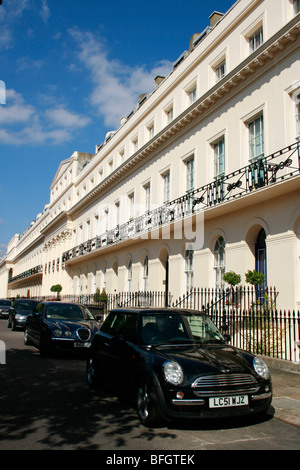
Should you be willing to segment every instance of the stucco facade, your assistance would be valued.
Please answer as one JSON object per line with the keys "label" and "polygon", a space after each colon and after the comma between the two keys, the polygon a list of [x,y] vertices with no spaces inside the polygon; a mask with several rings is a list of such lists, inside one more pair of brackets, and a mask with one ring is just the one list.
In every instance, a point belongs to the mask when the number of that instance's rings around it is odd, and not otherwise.
{"label": "stucco facade", "polygon": [[178,59],[167,77],[155,77],[154,90],[141,96],[133,112],[121,120],[119,129],[107,134],[103,143],[96,146],[95,155],[76,152],[60,164],[50,189],[50,202],[22,235],[16,235],[9,243],[6,256],[0,263],[0,296],[32,295],[37,297],[49,295],[51,285],[61,283],[64,294],[89,294],[104,287],[108,293],[131,291],[168,291],[174,300],[192,287],[214,287],[222,284],[222,273],[232,270],[242,275],[249,269],[258,268],[265,271],[268,286],[275,286],[279,293],[277,301],[278,308],[295,309],[300,307],[300,188],[299,155],[300,72],[299,51],[300,31],[299,2],[290,0],[238,0],[225,15],[212,14],[210,26],[201,34],[194,34],[185,52]]}

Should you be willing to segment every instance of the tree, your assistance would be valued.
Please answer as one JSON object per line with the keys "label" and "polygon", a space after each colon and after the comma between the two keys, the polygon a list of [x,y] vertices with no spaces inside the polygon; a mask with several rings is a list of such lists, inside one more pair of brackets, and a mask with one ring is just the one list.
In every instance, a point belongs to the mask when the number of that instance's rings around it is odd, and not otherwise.
{"label": "tree", "polygon": [[245,273],[246,278],[246,282],[255,286],[263,284],[265,280],[265,275],[259,271],[253,270],[254,271],[248,270],[246,274]]}
{"label": "tree", "polygon": [[229,271],[223,275],[223,280],[227,283],[232,286],[234,286],[240,283],[241,281],[241,276],[233,271]]}
{"label": "tree", "polygon": [[59,294],[62,290],[62,286],[60,284],[56,284],[56,285],[51,286],[50,291],[52,292],[56,292],[57,294],[57,299],[59,296]]}

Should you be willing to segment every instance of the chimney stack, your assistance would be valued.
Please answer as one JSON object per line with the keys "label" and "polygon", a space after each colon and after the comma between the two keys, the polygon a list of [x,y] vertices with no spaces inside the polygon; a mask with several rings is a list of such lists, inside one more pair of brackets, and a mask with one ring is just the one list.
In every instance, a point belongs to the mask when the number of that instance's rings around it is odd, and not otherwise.
{"label": "chimney stack", "polygon": [[224,15],[225,14],[215,11],[209,16],[210,22],[210,26],[213,27],[217,24]]}
{"label": "chimney stack", "polygon": [[166,78],[162,76],[157,75],[159,76],[156,76],[154,80],[155,81],[155,85],[156,87]]}

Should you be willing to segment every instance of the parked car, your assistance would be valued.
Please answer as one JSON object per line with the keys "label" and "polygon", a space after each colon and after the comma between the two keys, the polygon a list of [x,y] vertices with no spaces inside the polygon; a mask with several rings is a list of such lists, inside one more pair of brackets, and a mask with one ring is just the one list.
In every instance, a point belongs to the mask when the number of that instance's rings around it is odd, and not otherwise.
{"label": "parked car", "polygon": [[94,335],[100,328],[100,324],[88,309],[84,306],[79,304],[50,301],[40,303],[34,312],[28,316],[25,327],[24,336],[24,341],[26,345],[33,345],[37,347],[43,355],[56,351],[74,352],[77,351],[87,351],[91,344],[92,339]]}
{"label": "parked car", "polygon": [[20,329],[24,329],[24,328],[28,315],[32,313],[38,304],[39,302],[34,300],[28,299],[16,299],[12,304],[9,310],[8,317],[8,328],[12,328],[12,330]]}
{"label": "parked car", "polygon": [[134,308],[112,310],[93,339],[86,367],[86,377],[88,385],[92,388],[98,388],[107,384],[114,389],[117,393],[127,391],[135,400],[138,416],[142,424],[149,427],[154,426],[167,419],[190,418],[228,417],[266,411],[271,403],[272,395],[272,386],[268,368],[261,358],[250,353],[230,346],[211,320],[206,315],[195,311],[176,309],[161,309]]}
{"label": "parked car", "polygon": [[0,318],[6,318],[7,320],[8,316],[9,308],[11,307],[12,301],[7,299],[0,299]]}

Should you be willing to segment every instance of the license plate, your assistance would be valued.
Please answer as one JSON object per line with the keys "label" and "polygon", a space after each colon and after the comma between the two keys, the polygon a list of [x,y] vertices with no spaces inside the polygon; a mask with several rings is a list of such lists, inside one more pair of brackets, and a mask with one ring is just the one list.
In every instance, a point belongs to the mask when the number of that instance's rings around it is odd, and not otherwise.
{"label": "license plate", "polygon": [[89,348],[91,345],[91,343],[84,343],[78,342],[74,342],[74,348]]}
{"label": "license plate", "polygon": [[240,396],[231,396],[219,397],[209,398],[209,407],[212,408],[228,407],[241,406],[248,405],[248,396],[246,395],[242,395]]}

